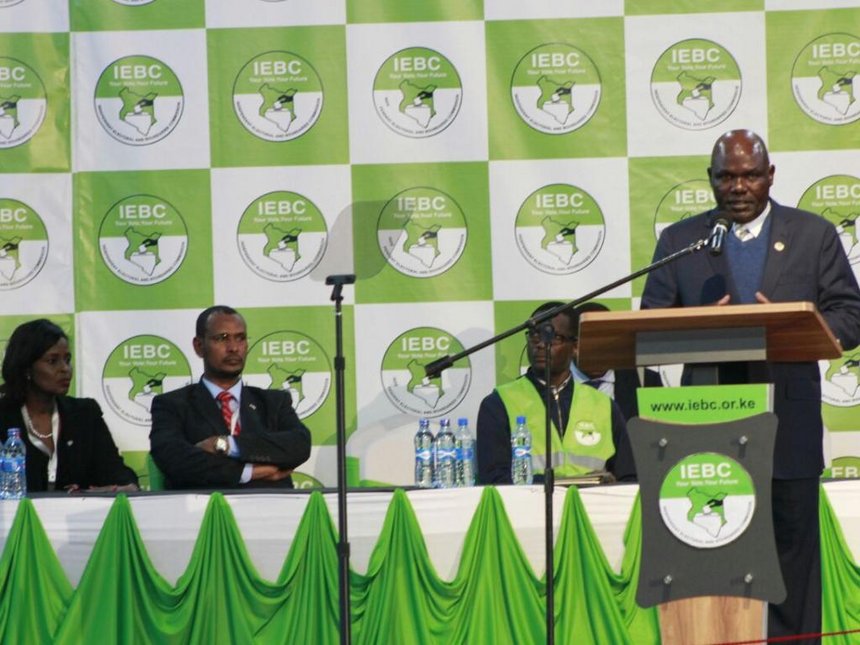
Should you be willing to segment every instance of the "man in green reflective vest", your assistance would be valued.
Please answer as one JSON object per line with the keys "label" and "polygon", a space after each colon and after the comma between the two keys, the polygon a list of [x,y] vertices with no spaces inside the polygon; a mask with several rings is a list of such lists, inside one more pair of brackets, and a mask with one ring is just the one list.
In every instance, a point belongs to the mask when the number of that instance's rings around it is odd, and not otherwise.
{"label": "man in green reflective vest", "polygon": [[[554,332],[550,347],[550,412],[553,424],[552,445],[548,451],[545,442],[545,344],[538,329],[526,333],[529,368],[523,376],[498,387],[481,402],[477,424],[478,481],[483,484],[511,484],[511,452],[510,437],[517,416],[526,416],[532,435],[532,451],[535,480],[540,480],[546,465],[546,455],[551,453],[556,477],[574,477],[596,472],[609,471],[618,481],[635,480],[635,468],[623,416],[614,401],[603,393],[587,385],[575,385],[570,369],[576,344],[575,314],[569,309],[550,320]],[[539,307],[532,315],[537,315],[561,305],[557,302],[549,302]]]}

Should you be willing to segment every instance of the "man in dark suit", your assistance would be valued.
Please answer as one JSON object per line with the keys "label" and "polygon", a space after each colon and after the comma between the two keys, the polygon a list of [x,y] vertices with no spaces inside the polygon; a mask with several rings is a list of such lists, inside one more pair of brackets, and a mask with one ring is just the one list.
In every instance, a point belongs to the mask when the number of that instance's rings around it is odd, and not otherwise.
{"label": "man in dark suit", "polygon": [[[860,290],[834,227],[820,216],[777,204],[768,197],[775,173],[763,140],[751,131],[739,130],[723,134],[715,144],[708,173],[718,208],[681,221],[662,231],[653,259],[657,260],[707,236],[719,215],[731,222],[723,254],[695,253],[649,274],[642,297],[642,308],[804,301],[813,301],[845,351],[860,343]],[[819,478],[823,467],[820,373],[816,362],[800,363],[733,363],[720,365],[720,383],[765,382],[774,383],[774,408],[778,421],[773,470],[773,512],[777,549],[788,594],[784,604],[770,606],[768,627],[770,637],[821,632],[820,541],[818,519]]]}
{"label": "man in dark suit", "polygon": [[246,324],[241,315],[229,306],[214,306],[203,311],[198,318],[193,343],[195,351],[203,360],[204,372],[200,382],[155,397],[152,403],[151,454],[156,464],[163,472],[170,488],[234,488],[242,486],[257,487],[292,487],[291,472],[310,457],[311,435],[293,410],[290,393],[280,390],[266,390],[242,384],[241,377],[248,350]]}

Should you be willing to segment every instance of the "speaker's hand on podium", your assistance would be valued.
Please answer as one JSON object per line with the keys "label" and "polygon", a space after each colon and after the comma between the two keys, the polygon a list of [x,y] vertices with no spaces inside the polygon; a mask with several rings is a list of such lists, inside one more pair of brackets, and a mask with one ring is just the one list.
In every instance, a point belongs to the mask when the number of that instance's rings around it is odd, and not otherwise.
{"label": "speaker's hand on podium", "polygon": [[759,303],[764,304],[770,304],[771,302],[765,295],[760,292],[757,291],[755,294],[756,301]]}

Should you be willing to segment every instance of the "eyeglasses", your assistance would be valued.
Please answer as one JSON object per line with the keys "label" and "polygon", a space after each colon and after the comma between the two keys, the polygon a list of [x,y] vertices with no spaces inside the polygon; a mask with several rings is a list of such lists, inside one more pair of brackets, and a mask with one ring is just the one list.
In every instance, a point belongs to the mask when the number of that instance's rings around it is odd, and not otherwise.
{"label": "eyeglasses", "polygon": [[[538,330],[530,330],[525,332],[525,334],[527,341],[532,344],[537,344],[543,342],[542,333]],[[562,335],[554,332],[551,343],[554,347],[560,345],[566,342],[570,342],[575,340],[575,337]]]}

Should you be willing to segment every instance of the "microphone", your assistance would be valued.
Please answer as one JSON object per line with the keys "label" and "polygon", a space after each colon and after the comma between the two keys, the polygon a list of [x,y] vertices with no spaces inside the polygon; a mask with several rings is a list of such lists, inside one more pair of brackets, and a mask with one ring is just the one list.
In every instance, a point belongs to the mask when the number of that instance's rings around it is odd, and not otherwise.
{"label": "microphone", "polygon": [[325,282],[326,285],[345,285],[354,284],[356,280],[356,274],[339,274],[337,275],[330,275],[326,277]]}
{"label": "microphone", "polygon": [[729,220],[725,216],[721,216],[716,219],[708,239],[708,245],[711,256],[717,256],[721,255],[726,236],[729,230],[730,226]]}
{"label": "microphone", "polygon": [[342,300],[342,292],[344,285],[354,284],[356,280],[355,274],[339,274],[337,275],[330,275],[326,277],[325,282],[326,285],[333,285],[333,288],[330,300],[337,303],[338,306],[337,315],[341,316],[339,307]]}

